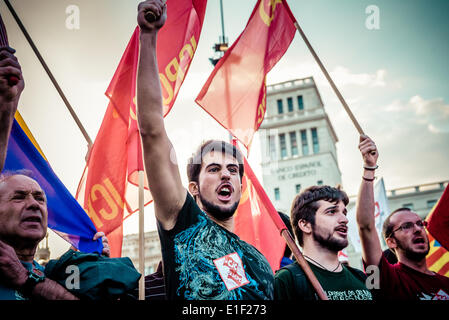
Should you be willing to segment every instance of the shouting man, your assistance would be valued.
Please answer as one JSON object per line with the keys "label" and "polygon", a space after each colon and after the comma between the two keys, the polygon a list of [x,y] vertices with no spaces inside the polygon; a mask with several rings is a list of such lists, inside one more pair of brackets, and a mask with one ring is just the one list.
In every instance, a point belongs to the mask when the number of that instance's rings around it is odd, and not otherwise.
{"label": "shouting man", "polygon": [[[137,85],[138,119],[143,146],[145,166],[148,180],[153,198],[161,243],[167,299],[221,299],[225,300],[248,299],[273,299],[273,276],[271,268],[266,259],[257,249],[238,238],[233,232],[233,215],[240,201],[243,172],[242,156],[235,146],[222,141],[209,141],[201,145],[188,163],[189,192],[183,187],[173,150],[164,126],[162,107],[162,96],[156,54],[157,31],[163,26],[166,20],[166,6],[162,0],[151,0],[140,3],[138,10],[138,23],[140,27],[140,56]],[[145,16],[149,11],[157,18],[152,22],[146,21]]]}
{"label": "shouting man", "polygon": [[[375,219],[374,215],[375,207],[373,186],[374,174],[377,164],[378,155],[376,145],[368,136],[361,136],[359,148],[363,156],[364,166],[363,180],[359,192],[359,199],[356,214],[362,248],[362,255],[365,265],[371,265],[378,266],[380,273],[380,289],[375,292],[376,298],[384,300],[449,300],[449,278],[443,276],[429,270],[426,264],[426,256],[429,251],[429,240],[425,229],[426,223],[414,212],[407,208],[401,208],[394,211],[388,216],[383,225],[383,236],[390,250],[394,252],[399,262],[395,264],[390,264],[382,251],[380,241],[375,226]],[[372,151],[376,151],[373,156]]]}

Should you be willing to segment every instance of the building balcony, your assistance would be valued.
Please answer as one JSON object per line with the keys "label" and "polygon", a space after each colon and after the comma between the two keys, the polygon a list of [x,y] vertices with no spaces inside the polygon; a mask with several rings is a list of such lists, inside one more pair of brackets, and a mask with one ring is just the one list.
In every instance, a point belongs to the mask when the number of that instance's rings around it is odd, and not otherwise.
{"label": "building balcony", "polygon": [[279,114],[271,115],[267,114],[262,123],[259,129],[266,129],[302,122],[314,120],[324,119],[326,116],[324,109],[320,107],[316,107],[314,108],[309,108],[302,110],[296,110],[296,111]]}
{"label": "building balcony", "polygon": [[439,190],[444,190],[445,186],[449,183],[449,181],[439,181],[441,182],[437,182],[431,183],[418,185],[399,188],[388,190],[387,191],[387,197],[390,198],[394,198],[407,197],[411,195],[416,193],[420,193],[433,192]]}
{"label": "building balcony", "polygon": [[314,86],[315,84],[313,77],[308,77],[306,78],[291,80],[283,82],[270,85],[267,85],[267,95],[271,94],[283,92],[286,92],[299,89],[305,89],[303,88]]}

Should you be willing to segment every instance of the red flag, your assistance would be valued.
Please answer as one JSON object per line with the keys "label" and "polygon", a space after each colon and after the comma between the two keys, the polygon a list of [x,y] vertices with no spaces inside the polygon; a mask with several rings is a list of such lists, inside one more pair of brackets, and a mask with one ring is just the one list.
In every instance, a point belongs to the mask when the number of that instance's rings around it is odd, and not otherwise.
{"label": "red flag", "polygon": [[294,18],[285,0],[259,0],[255,7],[243,32],[220,60],[209,77],[196,99],[197,104],[199,105],[222,125],[226,128],[248,148],[251,143],[253,136],[263,121],[266,109],[266,75],[274,66],[283,55],[289,46],[295,34]]}
{"label": "red flag", "polygon": [[244,159],[244,169],[245,173],[242,182],[242,196],[234,218],[235,226],[234,232],[243,240],[255,246],[267,259],[270,265],[274,272],[280,268],[280,262],[284,252],[286,244],[280,233],[281,229],[286,229],[285,225],[263,190],[263,188],[261,193],[261,186],[246,159]]}
{"label": "red flag", "polygon": [[[85,171],[78,187],[77,198],[81,203],[99,231],[103,231],[108,238],[111,250],[111,257],[120,257],[123,237],[122,226],[124,219],[138,210],[138,172],[144,170],[142,152],[136,114],[136,80],[139,50],[139,27],[134,32],[111,82],[106,92],[110,102],[88,159]],[[167,20],[164,27],[160,31],[158,36],[157,51],[160,78],[163,91],[164,115],[169,112],[174,103],[180,87],[188,70],[198,43],[203,22],[207,0],[167,0]],[[147,181],[145,181],[145,206],[152,201]],[[127,213],[123,214],[125,206]]]}
{"label": "red flag", "polygon": [[449,184],[445,189],[442,196],[429,214],[428,221],[428,230],[439,243],[447,250],[449,250]]}

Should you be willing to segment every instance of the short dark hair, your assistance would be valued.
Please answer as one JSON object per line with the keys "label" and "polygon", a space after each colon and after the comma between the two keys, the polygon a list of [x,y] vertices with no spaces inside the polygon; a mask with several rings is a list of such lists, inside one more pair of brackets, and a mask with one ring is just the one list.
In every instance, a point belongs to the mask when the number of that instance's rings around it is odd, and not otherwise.
{"label": "short dark hair", "polygon": [[402,211],[407,211],[411,212],[412,211],[410,208],[404,207],[400,207],[402,208],[399,208],[390,213],[383,223],[382,232],[384,239],[386,239],[391,236],[391,234],[393,231],[393,225],[390,220],[391,220],[391,217],[396,213]]}
{"label": "short dark hair", "polygon": [[301,247],[303,244],[303,233],[297,224],[301,219],[311,223],[313,227],[315,224],[315,218],[318,207],[317,203],[319,200],[323,200],[331,202],[336,202],[343,201],[345,206],[349,203],[349,199],[346,193],[338,187],[336,188],[327,185],[323,186],[311,186],[296,196],[292,204],[291,213],[291,223],[297,240]]}
{"label": "short dark hair", "polygon": [[199,182],[199,176],[202,166],[202,160],[205,155],[213,151],[216,151],[233,156],[238,162],[240,178],[240,182],[242,182],[244,172],[243,157],[240,151],[233,145],[227,142],[218,140],[209,140],[202,143],[197,150],[189,159],[187,165],[187,174],[189,182]]}

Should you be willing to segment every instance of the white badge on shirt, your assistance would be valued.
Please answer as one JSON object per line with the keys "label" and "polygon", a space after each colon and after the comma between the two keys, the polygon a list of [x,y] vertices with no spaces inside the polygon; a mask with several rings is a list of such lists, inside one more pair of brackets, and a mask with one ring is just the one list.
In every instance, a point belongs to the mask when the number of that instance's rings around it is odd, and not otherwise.
{"label": "white badge on shirt", "polygon": [[228,290],[229,291],[233,290],[237,288],[245,285],[249,283],[244,270],[242,261],[237,252],[235,252],[214,260],[214,263],[220,275]]}

